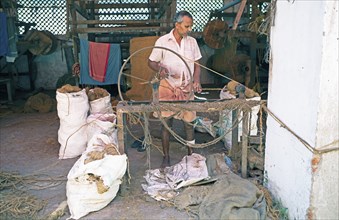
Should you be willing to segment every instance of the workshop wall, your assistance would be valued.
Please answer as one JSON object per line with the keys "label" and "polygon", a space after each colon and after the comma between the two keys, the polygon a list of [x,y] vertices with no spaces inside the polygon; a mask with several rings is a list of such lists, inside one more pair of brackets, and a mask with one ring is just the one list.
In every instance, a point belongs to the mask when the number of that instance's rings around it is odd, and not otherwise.
{"label": "workshop wall", "polygon": [[[334,1],[276,1],[275,22],[271,30],[271,66],[269,78],[268,108],[296,134],[304,140],[312,147],[319,150],[334,148],[338,148],[338,69],[338,4]],[[267,184],[269,188],[288,210],[290,219],[337,219],[339,215],[338,210],[338,166],[338,150],[319,155],[313,153],[294,135],[281,126],[273,117],[268,117],[267,125],[265,161],[265,168],[267,176]]]}
{"label": "workshop wall", "polygon": [[59,41],[56,51],[48,55],[40,55],[35,58],[34,61],[36,64],[37,72],[37,76],[35,82],[35,88],[42,88],[50,90],[55,89],[56,89],[56,84],[58,79],[65,74],[68,73],[67,68],[67,64],[64,52],[61,48],[60,42]]}
{"label": "workshop wall", "polygon": [[[37,76],[35,82],[35,88],[56,89],[56,84],[58,79],[62,76],[67,73],[67,65],[65,56],[64,51],[61,49],[60,42],[56,50],[56,51],[51,54],[47,55],[40,55],[35,58],[34,61],[37,67]],[[214,82],[215,75],[203,68],[201,68],[201,84],[213,84]],[[205,45],[200,47],[202,58],[199,62],[205,66],[208,58],[214,53],[214,49],[212,49]]]}

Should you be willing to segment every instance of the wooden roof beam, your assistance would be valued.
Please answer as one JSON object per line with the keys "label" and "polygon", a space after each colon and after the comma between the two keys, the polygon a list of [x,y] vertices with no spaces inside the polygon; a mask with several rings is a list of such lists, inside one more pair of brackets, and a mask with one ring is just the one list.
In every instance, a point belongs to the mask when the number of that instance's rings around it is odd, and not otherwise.
{"label": "wooden roof beam", "polygon": [[70,4],[70,9],[73,10],[77,11],[80,15],[87,19],[91,19],[90,18],[89,14],[76,3],[74,1],[70,1],[69,6]]}
{"label": "wooden roof beam", "polygon": [[101,33],[120,32],[166,32],[171,29],[171,28],[155,26],[151,26],[147,27],[105,27],[87,28],[78,28],[74,31],[77,33]]}
{"label": "wooden roof beam", "polygon": [[168,24],[173,22],[169,20],[163,20],[153,19],[151,20],[140,20],[136,21],[128,20],[78,20],[72,23],[75,24],[79,25],[82,24],[111,24],[128,25],[159,25],[160,23],[164,23]]}
{"label": "wooden roof beam", "polygon": [[90,4],[86,4],[86,9],[93,9],[94,6],[94,9],[106,9],[123,8],[157,8],[161,5],[158,3],[120,3],[118,4],[94,4],[93,6]]}

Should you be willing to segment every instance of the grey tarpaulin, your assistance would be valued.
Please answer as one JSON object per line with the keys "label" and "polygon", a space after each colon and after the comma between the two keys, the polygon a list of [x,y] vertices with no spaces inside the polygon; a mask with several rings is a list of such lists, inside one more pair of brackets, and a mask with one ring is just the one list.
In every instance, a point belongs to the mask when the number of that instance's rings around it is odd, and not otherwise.
{"label": "grey tarpaulin", "polygon": [[230,173],[217,181],[202,202],[199,209],[199,217],[202,219],[249,219],[253,220],[258,219],[266,219],[266,204],[264,196],[261,190],[257,188],[254,184],[247,180],[240,177],[234,173]]}
{"label": "grey tarpaulin", "polygon": [[226,164],[224,158],[225,158],[225,154],[213,154],[208,156],[206,162],[210,176],[217,181],[213,184],[197,186],[190,186],[178,194],[174,199],[175,206],[179,209],[183,209],[188,208],[192,213],[197,215],[201,219],[243,219],[259,220],[266,219],[266,202],[263,192],[255,185],[247,179],[244,179],[232,172],[230,168]]}

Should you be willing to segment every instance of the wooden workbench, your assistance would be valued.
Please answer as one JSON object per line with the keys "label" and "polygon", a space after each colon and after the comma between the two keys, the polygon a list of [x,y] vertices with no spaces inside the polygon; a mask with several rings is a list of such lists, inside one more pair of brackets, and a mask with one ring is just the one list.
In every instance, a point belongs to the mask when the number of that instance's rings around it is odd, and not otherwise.
{"label": "wooden workbench", "polygon": [[[229,100],[214,100],[204,101],[198,100],[190,101],[162,102],[158,103],[140,102],[132,102],[122,101],[118,103],[117,108],[117,117],[118,135],[118,139],[119,151],[122,153],[126,151],[125,139],[127,139],[126,124],[126,117],[127,113],[148,113],[161,110],[166,111],[172,111],[177,112],[184,109],[188,111],[207,112],[221,112],[224,110],[243,111],[242,128],[242,147],[241,151],[242,155],[241,172],[243,177],[246,178],[247,176],[247,154],[249,131],[249,115],[252,107],[259,105],[261,103],[258,101],[247,101],[244,99],[231,99]],[[238,142],[238,128],[236,125],[232,132],[232,148],[236,148],[239,147]],[[238,114],[234,114],[233,120],[238,120],[236,116]]]}

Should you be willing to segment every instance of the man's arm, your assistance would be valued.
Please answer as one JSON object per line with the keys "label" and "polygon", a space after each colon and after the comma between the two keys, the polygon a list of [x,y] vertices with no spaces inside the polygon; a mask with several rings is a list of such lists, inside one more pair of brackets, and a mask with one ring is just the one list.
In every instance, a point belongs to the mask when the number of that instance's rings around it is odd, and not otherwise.
{"label": "man's arm", "polygon": [[199,93],[203,90],[202,89],[200,82],[200,77],[201,69],[198,61],[197,60],[195,64],[194,62],[194,66],[193,81],[193,87],[194,91]]}
{"label": "man's arm", "polygon": [[148,66],[153,70],[157,72],[161,69],[160,68],[159,63],[161,62],[152,61],[148,59]]}
{"label": "man's arm", "polygon": [[159,72],[160,76],[160,78],[164,78],[168,76],[168,72],[167,67],[166,69],[163,65],[162,66],[160,62],[152,61],[149,59],[148,60],[148,66],[153,70],[156,72]]}

